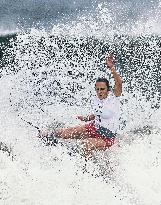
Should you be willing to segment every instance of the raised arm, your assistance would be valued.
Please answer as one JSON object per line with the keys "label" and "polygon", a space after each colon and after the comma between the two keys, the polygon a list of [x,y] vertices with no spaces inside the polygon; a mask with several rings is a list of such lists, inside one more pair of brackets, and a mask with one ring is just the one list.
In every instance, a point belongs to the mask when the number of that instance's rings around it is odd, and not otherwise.
{"label": "raised arm", "polygon": [[122,90],[122,80],[120,76],[117,72],[114,65],[113,55],[111,53],[110,55],[106,57],[106,64],[108,68],[109,69],[110,69],[112,74],[114,78],[115,83],[114,88],[114,93],[116,97],[117,97],[121,96]]}

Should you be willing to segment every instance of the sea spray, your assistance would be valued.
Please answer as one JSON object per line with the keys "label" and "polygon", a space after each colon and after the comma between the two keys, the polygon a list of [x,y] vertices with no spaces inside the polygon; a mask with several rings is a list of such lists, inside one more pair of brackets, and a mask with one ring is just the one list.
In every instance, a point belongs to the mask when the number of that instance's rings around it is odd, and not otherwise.
{"label": "sea spray", "polygon": [[[65,22],[60,21],[52,26],[52,33],[45,28],[31,28],[27,31],[24,29],[19,33],[8,39],[4,45],[1,57],[0,100],[0,142],[6,146],[6,150],[12,148],[11,157],[4,149],[0,149],[0,203],[5,204],[62,204],[107,204],[110,200],[110,204],[149,205],[153,204],[160,205],[161,201],[160,194],[160,150],[161,146],[160,135],[160,63],[159,59],[160,53],[160,39],[159,32],[157,15],[147,16],[153,11],[159,15],[159,8],[156,3],[152,4],[144,2],[143,7],[149,11],[139,14],[135,2],[124,3],[115,1],[109,4],[117,6],[111,8],[107,3],[99,4],[95,10],[77,14],[74,19],[66,17]],[[116,66],[123,79],[123,94],[121,98],[121,119],[120,130],[117,136],[116,143],[109,149],[104,152],[100,151],[93,153],[93,158],[87,162],[77,153],[69,154],[77,141],[65,141],[63,146],[46,146],[37,136],[37,130],[21,119],[22,118],[41,128],[49,126],[55,119],[69,127],[80,123],[75,116],[80,114],[87,115],[90,111],[90,101],[95,92],[94,84],[97,77],[104,76],[110,79],[110,85],[114,84],[109,71],[105,69],[104,58],[108,52],[113,52],[116,60]],[[141,10],[141,3],[137,3]],[[155,21],[154,27],[150,25]]]}

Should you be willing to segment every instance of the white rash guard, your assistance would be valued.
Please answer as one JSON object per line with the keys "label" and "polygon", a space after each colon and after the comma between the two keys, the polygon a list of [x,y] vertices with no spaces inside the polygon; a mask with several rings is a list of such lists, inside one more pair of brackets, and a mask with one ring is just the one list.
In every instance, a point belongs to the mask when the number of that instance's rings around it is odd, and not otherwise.
{"label": "white rash guard", "polygon": [[97,96],[92,103],[93,113],[95,116],[95,125],[97,129],[100,125],[101,126],[108,129],[114,133],[117,133],[117,131],[119,127],[120,109],[120,102],[119,97],[117,97],[111,92],[110,92],[107,97],[108,98],[100,100]]}

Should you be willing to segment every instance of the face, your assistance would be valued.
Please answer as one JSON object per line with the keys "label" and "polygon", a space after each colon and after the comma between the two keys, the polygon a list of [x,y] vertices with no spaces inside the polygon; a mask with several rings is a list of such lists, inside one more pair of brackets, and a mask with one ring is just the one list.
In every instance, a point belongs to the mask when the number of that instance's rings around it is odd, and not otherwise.
{"label": "face", "polygon": [[100,100],[107,98],[109,92],[107,88],[107,86],[105,82],[97,82],[95,88],[97,95]]}

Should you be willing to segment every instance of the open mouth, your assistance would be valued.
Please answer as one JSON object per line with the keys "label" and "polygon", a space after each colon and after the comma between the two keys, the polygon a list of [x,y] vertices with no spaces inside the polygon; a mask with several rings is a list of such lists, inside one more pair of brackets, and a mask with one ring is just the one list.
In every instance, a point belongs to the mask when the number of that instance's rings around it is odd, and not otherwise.
{"label": "open mouth", "polygon": [[103,98],[103,95],[99,95],[99,98]]}

